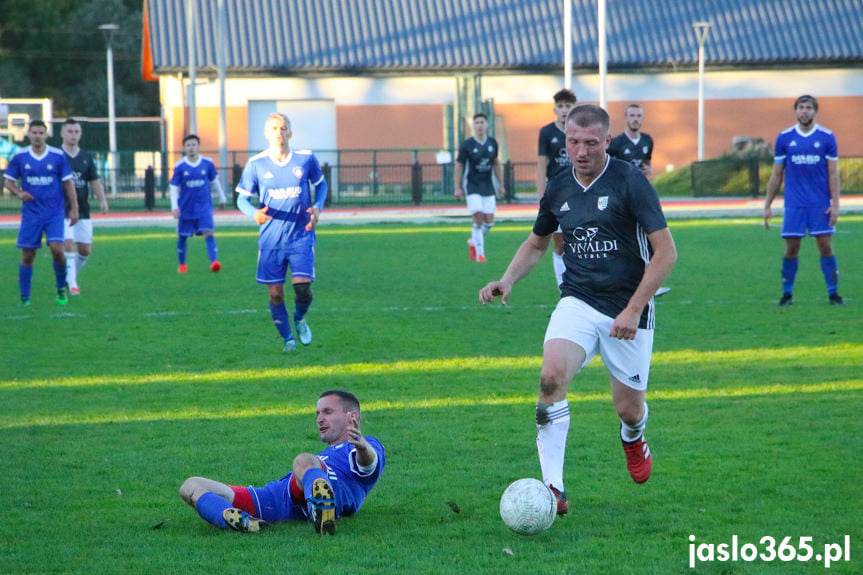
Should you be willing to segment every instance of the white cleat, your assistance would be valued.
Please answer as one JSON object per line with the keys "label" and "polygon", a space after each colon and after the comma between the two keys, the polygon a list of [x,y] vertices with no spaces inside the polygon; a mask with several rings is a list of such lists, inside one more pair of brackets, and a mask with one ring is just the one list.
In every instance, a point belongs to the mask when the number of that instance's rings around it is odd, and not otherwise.
{"label": "white cleat", "polygon": [[312,333],[305,319],[303,319],[296,322],[295,325],[299,341],[304,345],[309,345],[312,341]]}

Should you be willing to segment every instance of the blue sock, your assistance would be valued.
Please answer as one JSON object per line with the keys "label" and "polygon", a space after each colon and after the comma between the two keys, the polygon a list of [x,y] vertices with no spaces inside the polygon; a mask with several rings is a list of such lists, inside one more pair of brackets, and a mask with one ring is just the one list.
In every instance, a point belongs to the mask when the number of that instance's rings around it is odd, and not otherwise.
{"label": "blue sock", "polygon": [[181,265],[186,263],[187,242],[188,238],[184,236],[178,236],[177,245],[177,251],[179,263]]}
{"label": "blue sock", "polygon": [[313,297],[304,302],[300,301],[299,299],[295,298],[295,311],[293,317],[295,323],[303,319],[309,308],[312,302]]}
{"label": "blue sock", "polygon": [[782,274],[782,288],[784,294],[792,294],[795,279],[798,267],[798,258],[783,258],[781,276]]}
{"label": "blue sock", "polygon": [[209,259],[211,263],[217,261],[218,257],[218,250],[216,241],[215,236],[210,235],[205,238],[207,252]]}
{"label": "blue sock", "polygon": [[836,259],[835,255],[828,257],[821,257],[820,261],[822,272],[824,276],[827,288],[828,294],[834,294],[838,293],[838,272]]}
{"label": "blue sock", "polygon": [[198,498],[196,505],[196,509],[198,513],[204,520],[213,525],[222,529],[230,529],[229,525],[225,522],[223,515],[224,510],[233,507],[226,499],[212,492],[207,492]]}
{"label": "blue sock", "polygon": [[293,338],[290,325],[288,321],[288,315],[286,307],[284,303],[277,305],[270,303],[269,305],[273,322],[282,338],[286,341]]}
{"label": "blue sock", "polygon": [[19,281],[20,295],[22,299],[30,299],[31,293],[31,285],[33,270],[32,266],[19,265]]}
{"label": "blue sock", "polygon": [[64,289],[66,286],[66,267],[65,262],[61,264],[53,260],[53,265],[55,273],[56,285],[56,290]]}

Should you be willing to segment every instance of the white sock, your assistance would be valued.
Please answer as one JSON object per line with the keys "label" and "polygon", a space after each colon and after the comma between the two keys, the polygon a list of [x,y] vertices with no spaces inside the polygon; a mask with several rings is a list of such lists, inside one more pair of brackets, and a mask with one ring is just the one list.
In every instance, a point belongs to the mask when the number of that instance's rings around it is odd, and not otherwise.
{"label": "white sock", "polygon": [[73,252],[65,252],[66,260],[66,281],[69,287],[73,288],[77,287],[77,277],[76,254]]}
{"label": "white sock", "polygon": [[646,401],[644,404],[644,415],[640,422],[637,423],[633,426],[631,426],[621,420],[621,437],[624,442],[633,442],[639,440],[643,435],[649,415],[649,411]]}
{"label": "white sock", "polygon": [[483,223],[481,226],[483,236],[485,236],[493,226],[495,224],[491,223]]}
{"label": "white sock", "polygon": [[553,255],[553,268],[556,280],[558,286],[562,285],[563,281],[563,275],[566,268],[564,263],[563,256],[553,252],[552,257]]}
{"label": "white sock", "polygon": [[88,256],[81,255],[80,253],[75,253],[77,272],[80,272],[85,266],[88,261]]}
{"label": "white sock", "polygon": [[472,240],[476,249],[477,256],[484,255],[484,235],[482,232],[482,225],[473,224],[472,229]]}
{"label": "white sock", "polygon": [[[552,485],[560,491],[564,491],[563,478],[563,472],[566,443],[570,421],[569,402],[565,399],[553,404],[542,404],[548,407],[545,411],[550,421],[541,425],[537,423],[537,436],[536,440],[543,480],[548,485]],[[541,404],[536,405],[538,413]]]}

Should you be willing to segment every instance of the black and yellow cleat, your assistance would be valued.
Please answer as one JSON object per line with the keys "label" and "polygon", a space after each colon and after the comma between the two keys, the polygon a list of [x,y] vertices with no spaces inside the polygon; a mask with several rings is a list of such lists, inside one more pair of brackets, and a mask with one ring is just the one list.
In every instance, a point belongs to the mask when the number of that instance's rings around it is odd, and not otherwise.
{"label": "black and yellow cleat", "polygon": [[246,512],[236,508],[228,508],[223,513],[223,517],[226,523],[234,530],[245,533],[255,533],[260,531],[269,525],[267,522],[257,518]]}
{"label": "black and yellow cleat", "polygon": [[326,479],[319,478],[314,481],[312,488],[312,498],[309,499],[311,511],[316,533],[334,535],[335,533],[335,497],[333,489]]}

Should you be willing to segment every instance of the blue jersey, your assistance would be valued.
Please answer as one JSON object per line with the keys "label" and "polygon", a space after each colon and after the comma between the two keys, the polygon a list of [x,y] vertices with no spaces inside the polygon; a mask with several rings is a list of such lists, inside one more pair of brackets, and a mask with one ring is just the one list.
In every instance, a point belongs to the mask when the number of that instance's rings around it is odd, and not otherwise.
{"label": "blue jersey", "polygon": [[41,156],[36,156],[29,146],[13,156],[4,174],[5,177],[14,181],[21,180],[21,189],[34,196],[34,201],[22,202],[22,215],[38,218],[45,221],[65,216],[65,196],[61,182],[75,178],[62,150],[48,146]]}
{"label": "blue jersey", "polygon": [[316,242],[315,230],[305,230],[311,215],[306,211],[313,206],[311,195],[310,186],[317,186],[323,182],[324,178],[317,159],[311,151],[292,151],[285,161],[281,162],[274,161],[265,150],[249,160],[245,167],[239,184],[235,190],[241,195],[258,197],[259,207],[268,206],[267,215],[273,218],[260,226],[259,239],[259,249],[264,250],[293,249],[306,246],[314,246]]}
{"label": "blue jersey", "polygon": [[338,505],[339,515],[352,515],[358,511],[366,497],[380,477],[385,465],[385,458],[384,447],[377,438],[370,436],[364,437],[376,453],[378,460],[375,469],[366,475],[361,472],[356,461],[356,449],[348,442],[342,442],[328,447],[317,455],[325,465],[328,477],[338,495]]}
{"label": "blue jersey", "polygon": [[213,213],[213,207],[211,189],[211,185],[218,177],[218,173],[212,160],[203,156],[199,156],[198,161],[193,163],[185,157],[175,164],[170,184],[179,188],[178,204],[180,211],[180,219],[199,219]]}
{"label": "blue jersey", "polygon": [[827,208],[830,204],[830,193],[828,183],[827,160],[839,160],[836,139],[832,132],[817,124],[806,134],[796,125],[781,132],[776,138],[774,164],[785,164],[784,202],[786,207],[805,208]]}

